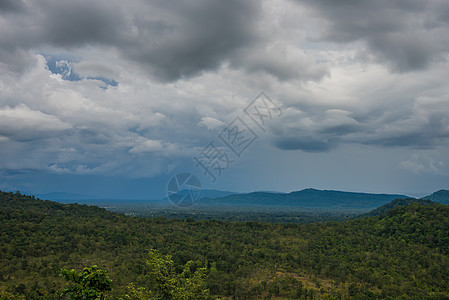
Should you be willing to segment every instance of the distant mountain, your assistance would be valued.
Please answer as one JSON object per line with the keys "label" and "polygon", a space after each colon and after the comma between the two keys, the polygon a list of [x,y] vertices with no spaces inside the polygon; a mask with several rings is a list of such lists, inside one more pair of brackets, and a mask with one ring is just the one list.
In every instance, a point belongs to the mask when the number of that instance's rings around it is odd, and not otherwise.
{"label": "distant mountain", "polygon": [[393,194],[381,194],[359,193],[338,191],[326,190],[318,190],[309,188],[304,190],[287,193],[277,193],[257,192],[242,194],[235,194],[213,199],[209,197],[200,200],[199,204],[208,205],[255,206],[271,206],[298,207],[320,209],[365,209],[363,210],[373,209],[385,204],[395,199],[404,198],[409,198],[405,195]]}
{"label": "distant mountain", "polygon": [[440,190],[436,192],[435,192],[432,194],[421,199],[424,199],[431,200],[435,202],[444,204],[449,205],[449,190]]}
{"label": "distant mountain", "polygon": [[238,193],[229,191],[213,190],[207,189],[203,189],[202,192],[202,197],[205,198],[216,198],[225,197],[229,195],[236,195],[240,193]]}
{"label": "distant mountain", "polygon": [[172,205],[169,203],[176,203],[177,206],[182,207],[189,207],[193,205],[191,204],[196,204],[199,199],[206,198],[211,199],[225,197],[229,195],[236,194],[232,192],[216,190],[200,189],[195,188],[193,189],[184,189],[177,191],[173,191],[168,195],[171,195],[158,200],[158,203],[164,205]]}
{"label": "distant mountain", "polygon": [[[127,202],[131,201],[144,203],[145,201],[158,202],[167,202],[168,200],[166,197],[161,199],[153,200],[155,199],[136,199],[132,198],[128,199],[123,199],[108,197],[107,196],[101,197],[93,195],[82,194],[61,192],[50,192],[52,193],[38,194],[35,196],[44,200],[48,200],[57,201],[63,203],[72,203],[75,201],[79,203],[83,203],[87,204],[98,205],[99,203],[103,204],[108,202],[112,202],[115,204],[120,201]],[[202,197],[213,198],[224,197],[233,194],[237,194],[236,192],[216,190],[210,189],[203,189],[202,192]]]}
{"label": "distant mountain", "polygon": [[382,215],[391,210],[401,206],[408,206],[412,204],[416,203],[424,205],[429,205],[436,204],[436,203],[430,200],[423,199],[407,198],[405,199],[396,199],[388,203],[377,208],[366,214],[362,215],[361,216],[361,217],[368,216],[377,216]]}
{"label": "distant mountain", "polygon": [[[264,191],[245,193],[207,189],[202,190],[202,198],[198,204],[207,205],[233,206],[298,207],[310,209],[355,210],[375,210],[369,213],[378,214],[393,208],[391,206],[401,206],[408,202],[413,203],[417,202],[423,204],[428,203],[418,201],[405,195],[395,194],[383,194],[361,193],[327,190],[319,190],[310,188],[304,190],[287,193]],[[105,197],[98,197],[90,195],[59,192],[53,192],[51,193],[41,194],[35,195],[41,199],[56,201],[63,203],[80,203],[94,205],[104,206],[126,204],[132,203],[142,205],[154,204],[163,205],[171,205],[166,197],[158,200],[144,199],[113,199]],[[420,199],[449,205],[449,190],[441,190]],[[397,199],[401,199],[401,201],[392,201]]]}

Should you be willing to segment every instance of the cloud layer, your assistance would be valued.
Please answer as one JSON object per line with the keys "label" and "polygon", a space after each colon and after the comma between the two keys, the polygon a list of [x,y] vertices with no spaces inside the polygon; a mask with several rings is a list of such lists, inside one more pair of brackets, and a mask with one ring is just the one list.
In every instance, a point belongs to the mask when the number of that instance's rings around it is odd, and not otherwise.
{"label": "cloud layer", "polygon": [[145,1],[141,0],[59,1],[52,0],[26,1],[0,1],[0,167],[3,175],[24,172],[142,177],[158,176],[192,164],[192,157],[212,140],[216,139],[219,132],[237,116],[244,116],[243,109],[263,89],[283,110],[282,116],[271,121],[266,132],[260,132],[259,144],[265,156],[277,159],[273,153],[299,150],[297,155],[311,153],[331,156],[339,148],[354,145],[375,149],[379,154],[386,149],[400,149],[405,154],[392,167],[411,171],[415,174],[449,174],[449,162],[444,158],[449,145],[449,42],[446,36],[449,29],[449,4],[442,1],[371,1],[290,0],[211,1],[207,0]]}
{"label": "cloud layer", "polygon": [[433,63],[443,62],[447,60],[449,44],[448,40],[442,37],[449,27],[449,3],[442,1],[390,1],[386,0],[374,1],[336,1],[328,0],[308,1],[298,0],[298,2],[309,4],[323,21],[323,26],[316,37],[317,39],[342,44],[354,42],[361,42],[363,48],[360,55],[380,63],[386,63],[393,71],[404,72],[418,70],[427,68]]}

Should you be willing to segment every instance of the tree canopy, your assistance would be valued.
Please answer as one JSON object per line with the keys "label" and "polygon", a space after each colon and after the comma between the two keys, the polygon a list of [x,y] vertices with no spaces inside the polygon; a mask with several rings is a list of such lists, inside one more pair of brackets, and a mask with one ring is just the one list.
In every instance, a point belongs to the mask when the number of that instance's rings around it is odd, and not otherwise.
{"label": "tree canopy", "polygon": [[35,199],[16,193],[0,193],[0,294],[3,299],[59,299],[61,292],[65,289],[74,295],[82,295],[82,288],[90,289],[91,294],[127,299],[211,299],[219,298],[250,299],[274,298],[283,299],[362,299],[366,298],[389,299],[393,298],[444,299],[449,298],[449,208],[441,204],[414,204],[392,208],[378,215],[341,222],[314,223],[303,225],[291,223],[271,223],[250,221],[238,222],[206,220],[127,217],[92,206],[71,204],[67,205]]}

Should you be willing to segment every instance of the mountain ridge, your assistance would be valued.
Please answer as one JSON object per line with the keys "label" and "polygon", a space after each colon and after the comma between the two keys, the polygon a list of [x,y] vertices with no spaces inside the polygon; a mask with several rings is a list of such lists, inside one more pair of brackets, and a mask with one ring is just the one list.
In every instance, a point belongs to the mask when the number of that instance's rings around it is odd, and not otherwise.
{"label": "mountain ridge", "polygon": [[382,194],[366,193],[329,190],[320,190],[312,188],[309,188],[298,191],[294,191],[289,193],[276,193],[254,192],[243,194],[237,194],[216,198],[202,198],[199,202],[200,205],[224,205],[247,206],[289,206],[309,208],[356,209],[373,209],[383,205],[395,199],[404,198],[411,198],[407,196],[399,194]]}
{"label": "mountain ridge", "polygon": [[383,215],[392,210],[398,208],[396,207],[401,207],[408,206],[413,204],[428,205],[433,205],[438,203],[430,200],[424,199],[407,198],[405,199],[396,199],[373,210],[365,214],[360,215],[359,217],[374,216],[378,216]]}
{"label": "mountain ridge", "polygon": [[[396,199],[418,199],[401,194],[354,192],[322,189],[308,188],[302,190],[289,192],[259,191],[244,193],[211,189],[204,189],[201,199],[195,204],[207,206],[215,205],[220,206],[241,206],[278,207],[300,207],[309,209],[329,209],[338,210],[359,209],[367,211],[378,209]],[[37,194],[38,198],[56,201],[63,203],[80,203],[98,205],[103,205],[122,203],[139,203],[139,205],[151,204],[166,205],[170,205],[167,197],[160,199],[129,199],[93,198],[87,195],[58,192],[43,194]],[[449,204],[449,190],[440,190],[419,199],[430,200],[438,203]]]}
{"label": "mountain ridge", "polygon": [[446,190],[442,189],[420,199],[432,200],[432,201],[444,204],[449,205],[449,190]]}

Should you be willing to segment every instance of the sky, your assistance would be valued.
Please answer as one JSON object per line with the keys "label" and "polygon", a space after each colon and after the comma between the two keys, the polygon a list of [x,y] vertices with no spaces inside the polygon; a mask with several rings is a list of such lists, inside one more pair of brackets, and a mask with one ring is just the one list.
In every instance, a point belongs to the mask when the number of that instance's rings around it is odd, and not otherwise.
{"label": "sky", "polygon": [[440,0],[340,0],[228,0],[149,0],[76,0],[0,0],[0,189],[39,194],[58,192],[82,194],[94,197],[153,199],[164,197],[169,180],[177,173],[191,173],[199,179],[203,188],[243,192],[264,190],[287,192],[310,188],[423,196],[440,189],[449,189],[449,23],[449,2]]}

